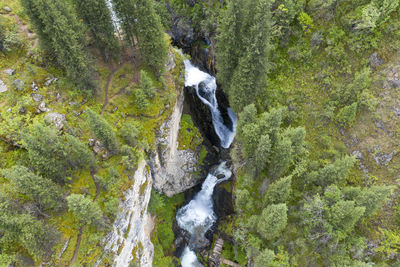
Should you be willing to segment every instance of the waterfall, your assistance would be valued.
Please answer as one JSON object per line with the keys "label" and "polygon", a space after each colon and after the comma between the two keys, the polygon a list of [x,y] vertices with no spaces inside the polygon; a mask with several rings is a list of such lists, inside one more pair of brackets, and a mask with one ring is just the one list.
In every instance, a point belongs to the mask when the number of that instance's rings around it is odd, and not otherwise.
{"label": "waterfall", "polygon": [[235,136],[236,126],[237,122],[237,118],[234,112],[228,107],[228,115],[232,123],[232,127],[231,128],[225,125],[218,104],[216,97],[216,92],[217,86],[215,77],[214,77],[194,66],[192,64],[189,60],[184,60],[185,68],[185,86],[192,86],[196,89],[196,93],[202,102],[208,106],[212,115],[212,120],[215,131],[219,138],[221,142],[221,146],[224,148],[229,148]]}
{"label": "waterfall", "polygon": [[[226,162],[222,162],[215,171],[209,173],[202,186],[201,191],[197,193],[195,197],[185,206],[178,210],[176,217],[179,227],[189,232],[191,236],[191,241],[192,247],[200,239],[204,238],[204,235],[210,228],[216,220],[216,216],[213,209],[212,195],[215,186],[219,183],[229,179],[232,174],[231,170],[226,166]],[[199,264],[195,254],[190,247],[186,247],[181,258],[182,264],[183,267],[195,266]]]}
{"label": "waterfall", "polygon": [[110,10],[112,22],[115,30],[116,31],[118,32],[120,29],[120,21],[117,16],[115,10],[114,12],[114,7],[112,1],[113,0],[106,0],[106,4],[109,10]]}

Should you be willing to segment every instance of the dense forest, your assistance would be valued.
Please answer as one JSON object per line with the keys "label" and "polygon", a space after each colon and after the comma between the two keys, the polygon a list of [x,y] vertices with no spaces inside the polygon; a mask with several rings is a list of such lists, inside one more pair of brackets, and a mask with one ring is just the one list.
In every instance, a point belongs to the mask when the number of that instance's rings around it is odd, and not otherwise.
{"label": "dense forest", "polygon": [[[169,122],[179,108],[185,81],[185,61],[190,58],[216,77],[217,85],[238,117],[235,141],[226,152],[233,169],[233,178],[220,186],[229,194],[234,211],[220,217],[210,237],[211,243],[206,250],[196,251],[202,265],[214,266],[208,258],[218,237],[225,239],[220,257],[243,266],[400,266],[400,136],[400,2],[396,0],[152,0],[0,0],[0,266],[123,266],[113,259],[129,247],[129,266],[180,266],[175,213],[187,200],[189,194],[181,190],[168,195],[147,178],[139,184],[139,171],[150,173],[154,170],[153,158],[164,146],[163,129],[174,130]],[[179,117],[178,151],[192,151],[198,160],[192,175],[204,180],[202,169],[212,157],[213,149],[199,129],[198,118],[183,106],[183,115]],[[148,212],[152,222],[150,263],[143,264],[142,256],[148,252],[148,244],[141,239],[132,249],[125,241],[119,241],[116,249],[106,247],[112,229],[126,241],[132,229],[129,218],[146,218]],[[129,226],[124,230],[114,228],[121,222],[122,202],[130,200],[130,187],[145,206],[128,215]]]}

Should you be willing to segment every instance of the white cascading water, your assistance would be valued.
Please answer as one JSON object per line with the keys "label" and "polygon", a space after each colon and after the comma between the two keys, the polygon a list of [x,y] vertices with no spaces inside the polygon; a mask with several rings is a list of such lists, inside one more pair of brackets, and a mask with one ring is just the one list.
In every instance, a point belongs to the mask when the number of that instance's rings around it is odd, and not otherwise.
{"label": "white cascading water", "polygon": [[[217,86],[215,77],[214,77],[207,73],[202,71],[198,68],[193,65],[189,60],[184,60],[185,68],[185,86],[191,86],[195,87],[197,95],[203,103],[207,105],[211,111],[213,124],[215,131],[219,138],[221,142],[221,146],[224,148],[229,148],[235,136],[236,126],[237,122],[237,118],[234,112],[229,108],[227,109],[229,117],[232,123],[232,129],[231,129],[225,125],[221,113],[219,109],[218,104],[216,97],[216,92]],[[201,82],[204,84],[200,87]]]}
{"label": "white cascading water", "polygon": [[[204,235],[210,228],[217,219],[213,209],[212,195],[215,186],[219,183],[229,179],[232,174],[231,170],[226,166],[226,162],[222,162],[215,171],[209,173],[202,186],[201,191],[197,193],[195,197],[185,206],[178,210],[176,217],[179,227],[189,232],[193,238],[198,235],[204,236]],[[188,247],[186,247],[181,257],[181,265],[184,267],[190,267],[201,266],[197,259],[196,254]],[[219,179],[216,177],[222,177]]]}
{"label": "white cascading water", "polygon": [[112,1],[113,0],[106,0],[106,2],[107,6],[110,11],[111,15],[111,17],[113,24],[115,30],[118,31],[120,30],[120,21],[117,16],[115,10],[114,12],[114,7]]}

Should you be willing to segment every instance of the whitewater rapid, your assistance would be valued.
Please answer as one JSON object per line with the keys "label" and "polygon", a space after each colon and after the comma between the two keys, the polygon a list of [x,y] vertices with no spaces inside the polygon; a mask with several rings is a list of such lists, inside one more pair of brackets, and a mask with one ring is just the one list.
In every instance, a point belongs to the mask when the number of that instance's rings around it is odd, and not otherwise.
{"label": "whitewater rapid", "polygon": [[237,118],[235,113],[229,108],[227,109],[228,115],[231,121],[231,128],[224,124],[224,121],[219,108],[216,96],[217,85],[215,77],[214,77],[207,73],[202,71],[198,68],[193,65],[189,60],[184,60],[185,68],[185,86],[190,86],[196,88],[196,93],[200,100],[209,107],[210,111],[212,115],[212,120],[215,131],[219,138],[221,143],[221,147],[225,148],[229,148],[235,136],[236,127],[237,123]]}
{"label": "whitewater rapid", "polygon": [[[194,244],[198,240],[204,238],[204,234],[208,231],[215,222],[217,218],[213,208],[212,196],[214,189],[217,184],[230,179],[232,173],[230,169],[226,166],[226,162],[222,162],[215,171],[209,173],[206,179],[202,185],[202,189],[196,195],[187,205],[178,210],[176,217],[179,227],[189,232],[191,236],[190,243]],[[191,267],[199,265],[197,258],[192,248],[186,247],[181,257],[182,267]]]}

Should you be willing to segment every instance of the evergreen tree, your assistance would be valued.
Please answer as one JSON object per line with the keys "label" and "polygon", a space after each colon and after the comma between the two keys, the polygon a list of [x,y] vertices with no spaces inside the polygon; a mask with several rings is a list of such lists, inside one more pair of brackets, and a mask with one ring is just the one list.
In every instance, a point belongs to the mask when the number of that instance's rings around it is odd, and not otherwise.
{"label": "evergreen tree", "polygon": [[151,79],[146,72],[147,71],[141,70],[140,73],[140,86],[148,98],[151,98],[155,96],[156,90]]}
{"label": "evergreen tree", "polygon": [[135,0],[112,0],[113,6],[116,14],[120,22],[121,27],[124,35],[124,37],[132,46],[133,47],[135,42],[134,38],[136,30],[137,24],[138,23],[134,20],[136,19],[136,15],[133,11],[135,8]]}
{"label": "evergreen tree", "polygon": [[259,140],[259,141],[255,154],[254,162],[257,173],[263,170],[270,161],[271,151],[272,144],[268,135],[262,135]]}
{"label": "evergreen tree", "polygon": [[365,211],[365,207],[359,207],[355,206],[355,201],[348,201],[340,200],[331,207],[327,216],[328,218],[328,222],[332,225],[335,232],[335,236],[340,240],[345,238],[350,231],[352,231],[356,223],[361,217]]}
{"label": "evergreen tree", "polygon": [[114,54],[116,56],[119,52],[119,44],[115,34],[115,29],[112,20],[110,11],[107,5],[105,0],[74,0],[76,5],[76,9],[78,14],[83,20],[87,26],[91,33],[95,46],[97,46],[106,58],[110,55]]}
{"label": "evergreen tree", "polygon": [[274,260],[275,255],[273,251],[268,249],[264,249],[256,256],[254,261],[255,263],[255,267],[265,267],[269,266],[272,261]]}
{"label": "evergreen tree", "polygon": [[160,74],[164,71],[164,67],[168,57],[168,46],[164,34],[164,30],[159,15],[155,11],[153,0],[134,0],[135,4],[135,8],[133,11],[137,19],[136,36],[138,40],[139,48],[141,55],[148,65],[152,67],[157,72]]}
{"label": "evergreen tree", "polygon": [[279,204],[275,205],[271,205],[265,208],[260,216],[258,223],[258,227],[257,229],[259,234],[266,240],[270,240],[278,236],[282,230],[286,227],[287,221],[287,208],[286,204]]}
{"label": "evergreen tree", "polygon": [[264,86],[268,69],[269,69],[268,58],[270,47],[269,41],[270,37],[270,26],[271,22],[270,5],[270,0],[257,0],[254,12],[252,15],[252,25],[249,30],[245,45],[246,49],[239,61],[238,65],[233,74],[231,85],[229,92],[229,99],[232,107],[236,112],[240,112],[243,108],[254,100],[259,90]]}
{"label": "evergreen tree", "polygon": [[24,248],[34,259],[38,260],[38,259],[42,260],[52,255],[52,248],[58,242],[60,235],[56,230],[40,221],[31,215],[27,213],[25,209],[21,206],[19,202],[12,200],[7,196],[0,194],[0,248],[5,252],[13,246],[17,246],[19,249]]}
{"label": "evergreen tree", "polygon": [[93,164],[94,160],[93,156],[89,149],[77,138],[68,134],[64,134],[63,136],[58,135],[58,131],[56,129],[39,124],[35,124],[30,133],[23,133],[22,139],[28,151],[28,156],[32,165],[38,173],[45,177],[51,178],[55,181],[65,181],[66,177],[74,170],[81,169]]}
{"label": "evergreen tree", "polygon": [[15,166],[11,168],[0,171],[6,179],[10,180],[10,181],[14,188],[18,193],[26,196],[37,203],[40,209],[47,210],[52,209],[56,209],[60,208],[62,199],[62,192],[60,187],[59,187],[51,181],[33,173],[23,166]]}
{"label": "evergreen tree", "polygon": [[69,5],[68,1],[56,0],[21,0],[25,10],[35,28],[41,42],[46,50],[56,59],[57,63],[65,69],[70,79],[78,84],[81,88],[88,89],[95,89],[95,84],[92,78],[94,70],[91,65],[88,54],[85,48],[85,38],[82,26],[78,21]]}
{"label": "evergreen tree", "polygon": [[291,179],[292,181],[291,175],[287,177],[283,178],[276,181],[269,186],[265,194],[263,199],[264,205],[283,203],[287,202],[289,198],[292,191],[291,186]]}
{"label": "evergreen tree", "polygon": [[87,111],[88,116],[87,119],[88,124],[90,129],[98,140],[107,148],[110,152],[115,153],[118,151],[118,144],[117,139],[114,133],[112,128],[104,118],[100,115],[88,108]]}
{"label": "evergreen tree", "polygon": [[290,166],[292,165],[293,161],[293,152],[292,143],[290,139],[288,137],[281,135],[278,140],[273,150],[273,152],[271,158],[271,162],[269,166],[269,173],[273,179],[280,177],[280,176],[285,174]]}
{"label": "evergreen tree", "polygon": [[386,186],[371,186],[373,187],[363,189],[354,200],[358,206],[362,206],[365,207],[365,212],[364,216],[369,216],[373,215],[381,208],[383,204],[387,202],[392,193],[393,189],[392,187]]}
{"label": "evergreen tree", "polygon": [[355,158],[353,157],[346,156],[345,158],[337,160],[318,171],[318,175],[317,176],[318,182],[321,186],[325,187],[331,184],[340,184],[344,182],[351,169],[354,165],[355,161]]}
{"label": "evergreen tree", "polygon": [[240,31],[241,27],[240,22],[242,22],[242,13],[240,7],[242,1],[229,0],[226,9],[221,16],[221,19],[218,26],[218,32],[216,48],[216,59],[217,77],[218,81],[222,86],[225,92],[229,94],[229,90],[232,76],[238,64],[242,52]]}
{"label": "evergreen tree", "polygon": [[90,199],[80,194],[72,194],[67,197],[68,208],[74,215],[81,225],[89,225],[91,224],[97,226],[101,224],[102,214],[101,210],[96,202],[94,202]]}
{"label": "evergreen tree", "polygon": [[168,56],[168,46],[164,36],[164,30],[159,16],[155,11],[153,0],[113,0],[114,6],[119,19],[121,20],[121,25],[126,38],[134,45],[134,36],[137,39],[141,55],[148,65],[160,74],[163,72],[165,63],[166,63]]}

